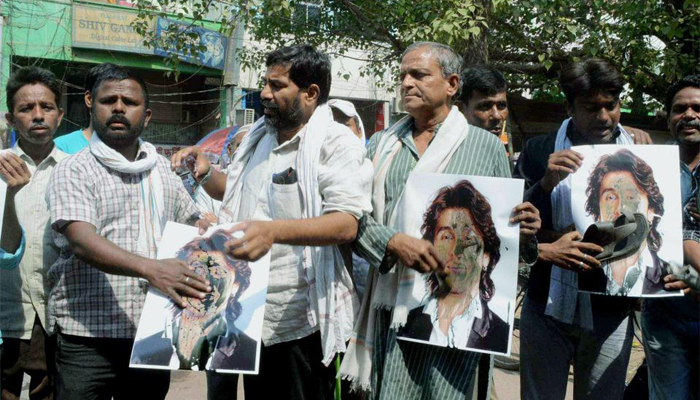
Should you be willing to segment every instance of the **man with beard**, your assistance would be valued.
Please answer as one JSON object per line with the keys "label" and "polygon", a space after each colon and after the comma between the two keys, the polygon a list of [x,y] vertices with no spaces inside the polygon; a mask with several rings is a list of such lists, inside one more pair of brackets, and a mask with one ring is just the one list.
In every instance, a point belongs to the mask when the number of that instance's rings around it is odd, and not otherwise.
{"label": "man with beard", "polygon": [[58,398],[64,399],[164,399],[169,385],[169,372],[129,369],[129,355],[149,285],[168,295],[184,307],[186,303],[181,296],[201,297],[209,290],[208,283],[182,261],[174,259],[154,260],[165,222],[169,220],[199,225],[201,234],[208,224],[199,219],[199,212],[176,175],[170,171],[168,161],[157,154],[154,146],[139,139],[151,116],[146,85],[140,77],[120,67],[114,66],[100,75],[92,89],[92,124],[94,131],[88,147],[58,164],[52,175],[47,196],[56,243],[62,254],[47,273],[50,286],[48,330],[57,333],[56,365]]}
{"label": "man with beard", "polygon": [[[689,295],[682,298],[644,299],[642,303],[642,330],[649,374],[649,399],[700,399],[700,303]],[[686,77],[669,87],[666,98],[666,107],[669,129],[679,147],[681,163],[681,183],[683,204],[691,204],[686,210],[684,225],[684,259],[696,272],[700,272],[700,224],[697,218],[697,208],[698,184],[700,180],[700,74]],[[667,289],[683,289],[688,294],[689,290],[684,282],[677,280],[676,276],[669,276],[665,279]]]}
{"label": "man with beard", "polygon": [[583,399],[622,398],[633,335],[631,312],[635,299],[578,293],[578,272],[601,267],[593,255],[603,250],[599,245],[580,242],[581,235],[573,229],[571,206],[570,175],[581,167],[582,155],[570,149],[573,145],[596,144],[633,144],[633,138],[620,124],[620,94],[625,83],[618,70],[608,62],[597,58],[567,65],[561,72],[560,85],[566,97],[566,107],[570,117],[564,121],[558,131],[531,139],[526,145],[516,165],[514,176],[526,180],[525,199],[531,201],[542,213],[543,229],[539,236],[539,260],[532,269],[521,317],[521,395],[523,399],[564,399],[570,364],[574,364],[574,397]]}
{"label": "man with beard", "polygon": [[37,67],[24,67],[12,74],[7,84],[8,113],[4,116],[20,138],[11,149],[0,152],[0,175],[7,184],[0,250],[0,326],[4,342],[1,376],[2,399],[20,399],[24,373],[30,376],[29,393],[31,399],[52,399],[54,390],[53,367],[53,341],[46,332],[46,297],[48,293],[46,282],[46,272],[59,255],[58,248],[54,245],[49,224],[49,210],[44,200],[50,176],[57,163],[68,156],[55,147],[52,139],[64,113],[60,106],[61,93],[59,82],[51,72]]}
{"label": "man with beard", "polygon": [[[345,343],[349,339],[359,303],[352,282],[337,245],[351,242],[356,236],[358,219],[370,209],[369,192],[371,165],[365,157],[365,148],[347,127],[333,121],[332,111],[327,103],[331,84],[331,64],[328,56],[307,45],[296,45],[278,49],[267,55],[264,85],[261,95],[266,115],[252,127],[235,153],[227,175],[215,171],[198,148],[187,148],[173,156],[173,168],[180,167],[189,155],[197,157],[195,176],[214,199],[223,199],[220,222],[243,221],[231,229],[244,232],[244,237],[227,242],[227,253],[236,259],[257,260],[270,250],[271,261],[260,354],[259,375],[244,377],[247,398],[331,399],[336,370],[330,365],[337,353],[345,352]],[[209,399],[229,399],[235,391],[235,377],[208,373]]]}

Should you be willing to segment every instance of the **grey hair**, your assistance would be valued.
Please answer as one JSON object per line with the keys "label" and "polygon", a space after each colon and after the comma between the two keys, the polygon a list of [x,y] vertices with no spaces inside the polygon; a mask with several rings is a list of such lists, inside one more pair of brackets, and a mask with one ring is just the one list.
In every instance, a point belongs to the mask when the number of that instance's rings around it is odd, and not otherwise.
{"label": "grey hair", "polygon": [[427,47],[431,55],[437,60],[442,72],[443,78],[447,78],[453,74],[459,75],[463,68],[463,62],[461,57],[450,47],[440,43],[425,41],[419,41],[408,46],[402,55],[402,59],[410,52],[419,48]]}

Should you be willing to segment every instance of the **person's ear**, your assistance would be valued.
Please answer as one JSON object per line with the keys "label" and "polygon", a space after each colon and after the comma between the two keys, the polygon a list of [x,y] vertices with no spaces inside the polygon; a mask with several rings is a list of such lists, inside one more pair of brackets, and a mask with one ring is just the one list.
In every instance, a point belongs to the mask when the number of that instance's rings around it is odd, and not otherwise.
{"label": "person's ear", "polygon": [[573,104],[571,104],[567,101],[569,100],[564,100],[564,103],[567,113],[568,116],[571,117],[573,116]]}
{"label": "person's ear", "polygon": [[319,86],[315,84],[311,84],[306,90],[305,88],[304,96],[306,101],[309,105],[312,103],[318,104],[318,103],[320,96],[320,90]]}
{"label": "person's ear", "polygon": [[484,253],[483,255],[482,262],[482,267],[483,271],[486,271],[490,263],[490,256],[488,253]]}
{"label": "person's ear", "polygon": [[9,126],[14,129],[14,121],[13,114],[9,112],[8,112],[6,113],[5,114],[5,118],[8,123]]}
{"label": "person's ear", "polygon": [[91,93],[90,91],[86,91],[84,95],[84,100],[85,104],[88,109],[89,112],[91,112],[92,104],[92,98]]}
{"label": "person's ear", "polygon": [[455,74],[451,74],[447,79],[448,86],[447,93],[450,97],[454,97],[458,92],[460,87],[460,79],[459,75]]}
{"label": "person's ear", "polygon": [[646,213],[647,215],[647,219],[650,227],[656,215],[656,211],[653,208],[649,207],[648,208]]}
{"label": "person's ear", "polygon": [[152,113],[151,109],[146,109],[146,113],[144,125],[144,129],[148,127],[148,124],[151,118],[152,114]]}

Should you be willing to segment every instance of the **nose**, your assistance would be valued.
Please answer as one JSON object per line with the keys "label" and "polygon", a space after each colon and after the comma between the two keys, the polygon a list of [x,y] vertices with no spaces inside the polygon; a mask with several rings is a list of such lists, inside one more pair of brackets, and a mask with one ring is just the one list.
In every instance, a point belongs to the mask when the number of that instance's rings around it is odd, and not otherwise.
{"label": "nose", "polygon": [[610,120],[610,114],[609,110],[605,107],[601,107],[596,116],[596,119],[600,122],[604,123],[608,123]]}
{"label": "nose", "polygon": [[266,84],[261,92],[260,97],[261,95],[261,99],[268,100],[272,100],[272,92],[269,86],[269,84]]}
{"label": "nose", "polygon": [[503,117],[500,111],[499,110],[497,105],[495,105],[490,109],[490,113],[489,117],[494,120],[500,121],[503,120]]}
{"label": "nose", "polygon": [[413,77],[409,74],[407,74],[401,78],[401,87],[404,92],[408,89],[413,88],[415,83]]}
{"label": "nose", "polygon": [[40,106],[37,105],[32,111],[32,120],[35,122],[43,122],[45,118],[45,113],[44,109]]}
{"label": "nose", "polygon": [[693,109],[693,107],[686,107],[685,111],[684,112],[681,117],[685,120],[692,120],[700,118],[700,113],[696,113]]}
{"label": "nose", "polygon": [[114,114],[124,114],[126,109],[126,105],[125,104],[121,99],[117,99],[114,103],[113,108],[113,110],[112,110]]}

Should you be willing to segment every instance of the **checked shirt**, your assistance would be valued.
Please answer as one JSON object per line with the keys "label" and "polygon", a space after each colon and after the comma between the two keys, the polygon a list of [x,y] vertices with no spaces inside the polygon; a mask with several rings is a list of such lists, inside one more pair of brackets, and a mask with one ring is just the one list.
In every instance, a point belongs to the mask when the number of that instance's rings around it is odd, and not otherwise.
{"label": "checked shirt", "polygon": [[[140,182],[144,174],[131,174],[121,173],[104,166],[93,156],[88,147],[58,164],[52,174],[47,195],[55,241],[60,250],[60,256],[48,272],[48,278],[51,289],[48,307],[48,331],[84,337],[109,338],[134,338],[148,287],[148,282],[139,278],[107,274],[77,258],[73,253],[68,241],[61,233],[69,222],[82,221],[95,226],[97,233],[126,251],[146,257],[152,256],[138,253],[137,248],[139,229],[139,199],[142,194]],[[162,180],[165,219],[183,223],[191,223],[199,218],[199,211],[185,189],[179,177],[171,171],[169,161],[159,155],[156,167]],[[146,155],[139,152],[137,159]]]}

